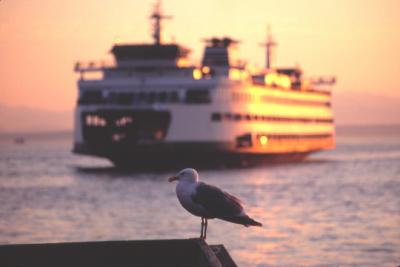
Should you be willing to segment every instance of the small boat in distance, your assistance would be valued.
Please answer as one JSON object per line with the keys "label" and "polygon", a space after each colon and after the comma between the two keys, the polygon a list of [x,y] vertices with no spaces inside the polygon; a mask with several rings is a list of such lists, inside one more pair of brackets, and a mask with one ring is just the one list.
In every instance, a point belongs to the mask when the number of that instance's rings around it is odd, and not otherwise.
{"label": "small boat in distance", "polygon": [[[255,70],[234,57],[232,50],[238,46],[238,41],[228,37],[207,39],[202,61],[197,65],[187,64],[190,50],[178,44],[167,44],[162,42],[161,21],[166,18],[157,4],[151,17],[153,21],[153,44],[115,44],[111,51],[116,62],[111,65],[76,63],[75,70],[81,75],[78,82],[79,92],[75,115],[74,153],[108,158],[117,166],[134,167],[148,167],[172,164],[183,166],[197,166],[201,163],[222,164],[234,164],[246,162],[276,162],[302,160],[310,153],[331,148],[335,146],[334,120],[331,105],[331,87],[335,82],[335,78],[304,79],[301,68],[278,68],[271,65],[270,56],[272,47],[276,45],[269,33],[266,43],[266,68]],[[90,73],[100,73],[101,78],[90,78]]]}
{"label": "small boat in distance", "polygon": [[25,139],[24,138],[19,136],[20,137],[15,137],[14,139],[14,143],[17,144],[19,144],[20,145],[25,143]]}

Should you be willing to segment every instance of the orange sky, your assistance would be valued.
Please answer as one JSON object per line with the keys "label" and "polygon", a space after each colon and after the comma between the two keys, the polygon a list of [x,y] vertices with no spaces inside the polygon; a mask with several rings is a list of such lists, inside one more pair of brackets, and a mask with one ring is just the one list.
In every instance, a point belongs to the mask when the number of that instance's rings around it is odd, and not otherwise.
{"label": "orange sky", "polygon": [[[275,38],[279,44],[276,54],[276,65],[300,65],[309,76],[330,74],[338,76],[338,83],[334,89],[343,122],[360,120],[373,123],[387,117],[387,113],[391,112],[389,122],[400,122],[400,53],[400,0],[283,0],[279,1],[265,0],[207,0],[199,1],[163,0],[165,13],[175,16],[165,23],[164,40],[169,41],[174,40],[192,49],[194,62],[200,57],[203,46],[202,38],[226,35],[241,40],[240,53],[249,63],[264,65],[264,50],[257,45],[264,40],[267,22],[271,25]],[[0,105],[23,106],[58,111],[72,110],[76,101],[76,75],[73,71],[74,61],[109,59],[108,52],[114,41],[131,42],[151,42],[150,27],[148,19],[154,0],[122,0],[106,1],[102,0],[68,1],[40,0],[0,0]],[[363,101],[363,96],[370,106],[376,100],[377,107],[369,115],[361,109],[359,116],[345,109]]]}

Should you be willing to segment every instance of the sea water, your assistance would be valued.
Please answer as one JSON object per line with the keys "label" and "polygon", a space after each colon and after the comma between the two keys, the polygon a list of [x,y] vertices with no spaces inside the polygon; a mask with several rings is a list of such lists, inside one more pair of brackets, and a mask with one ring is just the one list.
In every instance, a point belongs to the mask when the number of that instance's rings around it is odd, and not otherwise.
{"label": "sea water", "polygon": [[[244,266],[400,266],[400,127],[344,127],[338,129],[336,149],[311,155],[305,162],[232,169],[199,170],[202,180],[220,187],[242,199],[249,215],[263,223],[264,227],[245,227],[218,220],[210,220],[207,240],[208,244],[224,244],[237,264]],[[0,244],[113,240],[160,239],[190,238],[198,237],[200,233],[200,219],[189,214],[179,204],[175,194],[175,186],[165,180],[179,170],[151,172],[130,172],[117,170],[106,160],[71,154],[72,140],[69,135],[38,134],[25,136],[25,144],[15,144],[11,135],[1,135],[0,144]]]}

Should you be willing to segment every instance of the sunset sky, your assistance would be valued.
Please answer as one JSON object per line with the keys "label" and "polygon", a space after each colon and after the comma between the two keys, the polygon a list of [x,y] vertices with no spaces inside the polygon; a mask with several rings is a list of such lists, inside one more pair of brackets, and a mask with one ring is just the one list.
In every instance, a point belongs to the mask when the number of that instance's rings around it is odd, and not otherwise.
{"label": "sunset sky", "polygon": [[[300,65],[308,76],[335,75],[339,81],[334,88],[334,102],[337,121],[342,124],[363,123],[400,123],[400,0],[283,0],[279,1],[265,0],[209,0],[197,1],[163,0],[163,10],[174,18],[165,22],[164,40],[169,43],[173,40],[191,49],[193,62],[198,63],[203,47],[202,39],[214,36],[229,36],[241,40],[240,55],[251,64],[264,65],[264,50],[258,44],[265,39],[267,23],[271,25],[273,34],[278,44],[275,65],[284,66]],[[54,111],[72,111],[76,102],[77,89],[76,82],[78,75],[72,71],[76,61],[110,59],[109,50],[114,42],[151,42],[149,18],[154,0],[122,0],[106,1],[102,0],[68,1],[40,0],[0,0],[0,105],[15,107],[24,107]]]}

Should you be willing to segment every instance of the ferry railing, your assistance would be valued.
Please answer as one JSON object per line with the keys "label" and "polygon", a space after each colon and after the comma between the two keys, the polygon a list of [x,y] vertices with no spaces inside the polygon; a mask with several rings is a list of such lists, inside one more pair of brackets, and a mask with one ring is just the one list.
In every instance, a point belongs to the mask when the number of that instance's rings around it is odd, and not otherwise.
{"label": "ferry railing", "polygon": [[313,77],[308,80],[310,80],[310,84],[315,85],[332,85],[336,84],[336,77],[334,76],[323,76],[319,77]]}
{"label": "ferry railing", "polygon": [[74,70],[76,72],[80,72],[97,71],[101,71],[107,69],[116,67],[116,65],[114,62],[106,61],[102,61],[96,62],[94,61],[84,62],[79,61],[75,63]]}

